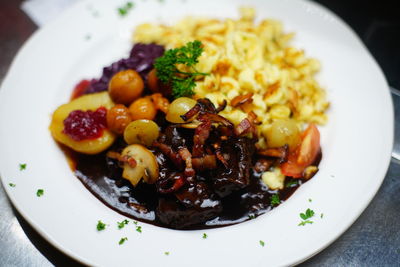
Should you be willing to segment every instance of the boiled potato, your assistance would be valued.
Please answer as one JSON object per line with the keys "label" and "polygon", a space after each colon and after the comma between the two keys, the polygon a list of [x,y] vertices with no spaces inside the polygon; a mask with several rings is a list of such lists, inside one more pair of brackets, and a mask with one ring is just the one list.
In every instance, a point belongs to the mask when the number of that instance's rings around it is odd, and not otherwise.
{"label": "boiled potato", "polygon": [[288,119],[282,120],[277,120],[273,122],[270,128],[263,133],[269,147],[280,147],[285,145],[289,145],[289,148],[294,148],[300,141],[300,131],[295,121]]}
{"label": "boiled potato", "polygon": [[115,135],[107,129],[104,129],[102,136],[98,138],[79,141],[76,141],[63,132],[64,128],[64,121],[72,111],[77,110],[85,111],[90,110],[94,111],[100,107],[104,107],[108,110],[115,105],[109,96],[108,92],[102,92],[100,93],[90,94],[82,96],[73,100],[69,103],[62,105],[56,109],[52,116],[51,124],[49,128],[52,135],[55,140],[78,152],[86,154],[96,154],[101,152],[108,148],[115,140]]}

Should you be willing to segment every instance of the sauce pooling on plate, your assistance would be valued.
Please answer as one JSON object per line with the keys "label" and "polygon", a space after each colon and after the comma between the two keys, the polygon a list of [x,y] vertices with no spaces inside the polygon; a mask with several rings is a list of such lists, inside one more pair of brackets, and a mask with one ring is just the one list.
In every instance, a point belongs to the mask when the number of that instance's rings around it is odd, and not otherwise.
{"label": "sauce pooling on plate", "polygon": [[[198,219],[195,211],[188,210],[174,199],[166,197],[156,192],[156,186],[142,183],[135,187],[131,186],[129,182],[121,177],[121,170],[115,161],[106,157],[106,152],[95,156],[79,154],[74,154],[73,159],[76,164],[75,174],[84,185],[91,192],[100,200],[109,207],[122,214],[133,219],[164,227],[186,229],[199,229],[219,227],[239,223],[256,217],[267,212],[278,205],[276,204],[271,205],[271,196],[278,194],[281,201],[283,201],[290,197],[294,192],[305,180],[301,179],[291,179],[286,182],[287,187],[282,190],[269,190],[265,185],[260,178],[260,173],[253,171],[250,178],[250,184],[245,188],[233,193],[221,200],[221,210],[215,218],[197,224]],[[181,225],[169,225],[163,222],[165,218],[159,218],[175,212],[189,220]],[[157,154],[158,162],[165,162],[165,157],[161,154]],[[189,218],[193,218],[193,225]],[[209,213],[213,211],[206,211]]]}

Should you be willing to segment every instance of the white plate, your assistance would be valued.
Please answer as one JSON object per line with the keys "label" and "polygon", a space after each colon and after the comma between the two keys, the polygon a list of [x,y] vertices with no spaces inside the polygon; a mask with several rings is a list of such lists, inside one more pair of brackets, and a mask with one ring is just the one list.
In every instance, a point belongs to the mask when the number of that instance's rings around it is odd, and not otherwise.
{"label": "white plate", "polygon": [[[132,265],[149,266],[260,266],[289,265],[303,261],[326,247],[348,228],[366,207],[378,189],[385,175],[389,162],[393,139],[393,109],[387,84],[379,67],[353,32],[339,19],[329,11],[311,2],[274,0],[268,1],[245,0],[203,1],[157,0],[139,1],[127,17],[121,18],[115,9],[125,1],[81,1],[57,19],[34,34],[17,55],[0,91],[0,167],[3,184],[12,202],[25,219],[52,244],[74,258],[86,264],[112,266]],[[323,157],[318,174],[309,182],[303,186],[286,202],[272,211],[254,220],[228,227],[203,231],[178,231],[166,229],[142,223],[142,233],[137,233],[132,225],[118,231],[116,223],[124,218],[104,205],[91,194],[71,172],[62,152],[52,139],[48,130],[51,112],[59,105],[67,101],[73,87],[80,79],[99,76],[103,66],[127,55],[131,46],[130,35],[136,24],[146,22],[175,21],[185,15],[204,15],[224,18],[238,16],[237,7],[242,4],[257,7],[258,18],[275,18],[283,21],[286,31],[296,31],[294,45],[305,49],[307,55],[318,58],[323,66],[318,79],[327,90],[331,106],[328,125],[322,129]],[[300,213],[308,208],[314,209],[316,216],[312,225],[298,226]],[[95,228],[99,219],[110,224],[106,231],[99,232]],[[128,240],[124,245],[118,245],[119,238],[127,236]],[[39,198],[35,194],[38,188],[44,189],[44,195]],[[27,169],[20,172],[18,163],[27,163]],[[208,234],[208,239],[201,238],[204,231]],[[261,247],[258,240],[264,240],[265,246]],[[8,183],[15,183],[17,187],[10,187]]]}

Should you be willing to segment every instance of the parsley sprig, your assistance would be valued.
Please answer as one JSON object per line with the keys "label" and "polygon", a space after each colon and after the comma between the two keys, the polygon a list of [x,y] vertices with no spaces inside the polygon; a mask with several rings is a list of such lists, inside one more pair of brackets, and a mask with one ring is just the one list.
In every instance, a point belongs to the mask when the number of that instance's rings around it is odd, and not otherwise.
{"label": "parsley sprig", "polygon": [[297,225],[300,226],[305,226],[307,224],[311,224],[314,222],[310,220],[309,219],[313,217],[315,213],[314,211],[308,208],[305,212],[306,213],[300,213],[300,218],[304,221],[302,221]]}
{"label": "parsley sprig", "polygon": [[[198,63],[198,59],[203,51],[202,43],[196,39],[195,41],[189,42],[183,47],[172,49],[166,51],[163,56],[156,59],[154,64],[158,79],[163,83],[172,86],[172,93],[175,98],[194,95],[195,79],[199,76],[204,76],[209,74],[199,72],[195,69],[195,65]],[[183,71],[178,68],[179,66],[184,67],[188,71]]]}

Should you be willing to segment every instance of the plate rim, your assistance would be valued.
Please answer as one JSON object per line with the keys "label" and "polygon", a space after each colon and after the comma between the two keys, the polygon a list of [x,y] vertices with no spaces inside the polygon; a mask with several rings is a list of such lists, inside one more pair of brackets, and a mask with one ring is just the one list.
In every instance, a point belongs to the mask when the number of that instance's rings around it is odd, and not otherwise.
{"label": "plate rim", "polygon": [[[66,247],[54,240],[52,236],[42,230],[38,224],[23,212],[23,208],[18,203],[11,191],[7,186],[6,179],[2,177],[2,172],[0,169],[0,179],[2,183],[8,199],[12,205],[18,212],[34,229],[37,232],[52,245],[65,254],[81,263],[90,265],[94,263],[72,252]],[[371,202],[380,188],[389,167],[391,159],[391,154],[387,153],[385,161],[386,165],[380,167],[379,180],[377,182],[378,186],[374,187],[373,192],[368,195],[368,201],[359,206],[359,209],[356,216],[352,216],[351,222],[343,225],[340,230],[335,232],[335,237],[312,253],[307,255],[295,262],[289,263],[290,265],[300,263],[314,256],[327,247],[340,237],[360,216]],[[382,70],[375,59],[358,36],[349,25],[334,13],[322,5],[318,3],[305,0],[296,0],[296,1],[308,4],[314,6],[333,17],[343,26],[345,26],[346,30],[358,41],[374,64],[385,82],[387,89],[385,92],[386,96],[390,101],[391,118],[388,119],[392,121],[391,126],[393,129],[394,115],[393,100],[390,95],[389,86]],[[39,35],[47,29],[50,25],[62,20],[67,12],[74,9],[83,2],[90,2],[85,0],[74,4],[62,13],[58,18],[35,31],[21,47],[9,67],[5,76],[4,77],[0,86],[0,100],[4,95],[4,88],[10,74],[17,64],[17,62],[26,49],[27,51],[32,44],[37,39]],[[393,131],[390,131],[391,139],[391,147],[393,147],[394,135]]]}

